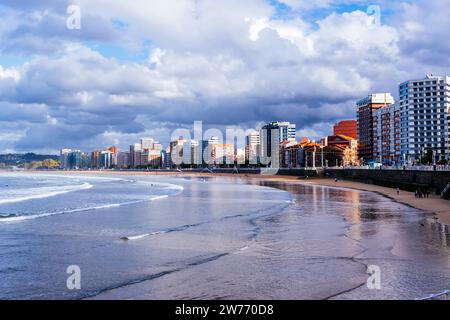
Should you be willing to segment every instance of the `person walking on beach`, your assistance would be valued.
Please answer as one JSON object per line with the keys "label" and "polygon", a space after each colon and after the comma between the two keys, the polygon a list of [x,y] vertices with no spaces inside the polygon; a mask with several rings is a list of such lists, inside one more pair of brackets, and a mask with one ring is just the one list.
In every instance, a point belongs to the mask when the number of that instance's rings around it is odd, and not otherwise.
{"label": "person walking on beach", "polygon": [[400,189],[398,187],[397,190],[396,189],[397,192],[398,197],[400,194]]}

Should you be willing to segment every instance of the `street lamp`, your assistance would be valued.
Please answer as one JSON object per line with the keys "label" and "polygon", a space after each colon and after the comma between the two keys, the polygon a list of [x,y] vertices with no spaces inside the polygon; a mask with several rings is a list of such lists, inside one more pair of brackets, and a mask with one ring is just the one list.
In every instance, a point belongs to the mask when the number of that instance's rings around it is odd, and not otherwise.
{"label": "street lamp", "polygon": [[325,146],[320,146],[321,150],[321,165],[323,169],[324,167],[324,155],[323,150]]}
{"label": "street lamp", "polygon": [[314,146],[313,153],[313,170],[317,169],[316,168],[316,161],[315,163],[316,159],[316,146]]}

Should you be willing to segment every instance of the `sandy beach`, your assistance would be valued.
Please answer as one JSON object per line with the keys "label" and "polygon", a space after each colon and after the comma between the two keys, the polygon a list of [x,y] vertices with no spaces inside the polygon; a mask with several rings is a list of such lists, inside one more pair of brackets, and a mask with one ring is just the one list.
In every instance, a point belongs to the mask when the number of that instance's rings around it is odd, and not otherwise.
{"label": "sandy beach", "polygon": [[414,193],[401,190],[398,196],[396,189],[374,185],[342,180],[335,182],[334,179],[323,179],[315,178],[307,180],[298,177],[277,175],[251,175],[245,174],[213,173],[181,172],[163,172],[121,171],[62,171],[59,173],[75,174],[73,173],[86,174],[125,174],[148,175],[192,176],[193,177],[232,177],[253,180],[279,181],[297,184],[314,185],[326,186],[359,190],[377,193],[387,197],[395,201],[423,211],[427,213],[437,214],[440,222],[450,226],[450,201],[443,199],[436,195],[432,195],[428,198],[416,198]]}

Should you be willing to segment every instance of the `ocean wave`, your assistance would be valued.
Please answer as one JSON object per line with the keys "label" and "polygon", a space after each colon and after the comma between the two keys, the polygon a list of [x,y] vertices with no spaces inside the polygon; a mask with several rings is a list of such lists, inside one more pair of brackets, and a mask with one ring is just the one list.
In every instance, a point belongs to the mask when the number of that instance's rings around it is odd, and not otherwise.
{"label": "ocean wave", "polygon": [[[7,213],[0,213],[0,223],[18,222],[48,217],[58,215],[105,209],[124,206],[165,199],[171,196],[175,196],[184,191],[183,187],[175,184],[117,178],[101,177],[78,176],[39,175],[40,179],[49,177],[53,178],[57,177],[75,179],[78,184],[60,185],[49,186],[37,188],[28,188],[7,190],[8,193],[3,193],[0,198],[0,205],[27,201],[37,199],[43,199],[81,190],[92,189],[96,184],[92,181],[116,181],[130,183],[138,183],[144,187],[149,187],[157,190],[159,194],[145,196],[144,198],[138,199],[131,201],[123,201],[111,200],[111,202],[117,201],[117,203],[108,203],[104,204],[96,203],[82,207],[75,206],[69,209],[65,208],[55,208],[46,212],[15,213],[11,214]],[[22,178],[26,175],[19,175]]]}
{"label": "ocean wave", "polygon": [[119,239],[126,241],[138,240],[141,239],[151,236],[163,234],[170,232],[171,231],[156,231],[158,232],[154,232],[140,235],[132,236],[128,236],[122,237]]}
{"label": "ocean wave", "polygon": [[36,199],[40,199],[52,197],[59,195],[68,193],[78,191],[89,189],[94,186],[86,182],[85,183],[77,185],[62,186],[54,187],[49,187],[33,188],[18,190],[14,190],[15,193],[9,195],[9,198],[0,199],[0,204],[14,203],[32,200]]}
{"label": "ocean wave", "polygon": [[82,208],[67,210],[29,215],[6,215],[2,216],[0,213],[0,223],[5,223],[18,222],[37,219],[42,218],[58,215],[69,214],[90,211],[100,210],[104,209],[121,207],[129,205],[155,201],[167,198],[170,196],[168,195],[163,195],[159,196],[156,196],[146,199],[139,200],[120,203],[107,204]]}

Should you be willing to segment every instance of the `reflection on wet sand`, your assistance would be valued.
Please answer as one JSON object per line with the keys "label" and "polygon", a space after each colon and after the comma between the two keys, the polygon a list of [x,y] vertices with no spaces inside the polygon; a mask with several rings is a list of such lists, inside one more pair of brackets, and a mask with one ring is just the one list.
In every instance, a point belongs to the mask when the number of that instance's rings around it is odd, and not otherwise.
{"label": "reflection on wet sand", "polygon": [[[282,183],[263,183],[264,185],[286,190],[294,194],[296,199],[296,207],[290,209],[297,214],[305,217],[314,213],[321,230],[326,230],[329,234],[329,239],[321,232],[321,238],[317,238],[313,245],[309,246],[307,255],[315,255],[324,250],[328,252],[327,248],[334,248],[329,254],[329,260],[336,252],[351,250],[354,243],[359,249],[348,256],[355,262],[380,266],[383,274],[383,289],[378,291],[369,291],[363,283],[355,289],[333,295],[334,299],[415,299],[450,288],[450,254],[449,247],[450,241],[449,226],[440,223],[435,216],[420,211],[398,203],[386,197],[370,192],[342,189],[331,187],[296,185],[286,185]],[[344,237],[352,242],[346,243],[337,237],[333,238],[338,223],[330,218],[322,220],[323,215],[339,216],[346,224]],[[310,234],[312,229],[305,229],[307,220],[301,220],[300,225],[290,227],[298,229],[298,233]],[[342,273],[350,272],[341,266],[336,272],[337,277],[345,277]],[[304,243],[310,239],[303,239]],[[334,263],[332,259],[327,263]]]}
{"label": "reflection on wet sand", "polygon": [[450,232],[449,234],[450,229],[448,225],[442,224],[435,219],[433,218],[427,218],[423,224],[423,226],[429,230],[433,235],[435,235],[443,247],[450,247]]}

